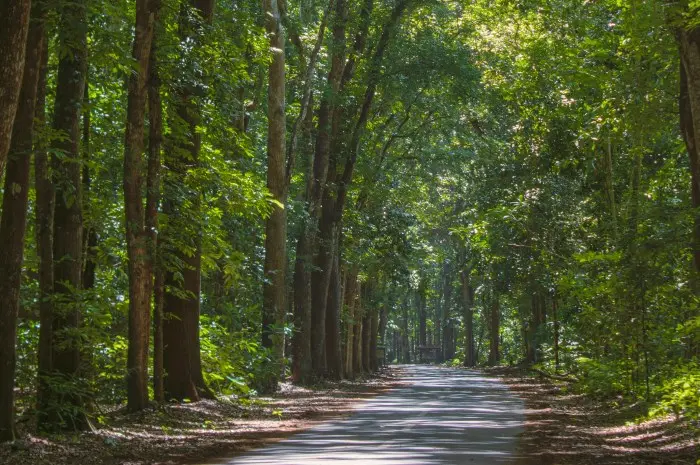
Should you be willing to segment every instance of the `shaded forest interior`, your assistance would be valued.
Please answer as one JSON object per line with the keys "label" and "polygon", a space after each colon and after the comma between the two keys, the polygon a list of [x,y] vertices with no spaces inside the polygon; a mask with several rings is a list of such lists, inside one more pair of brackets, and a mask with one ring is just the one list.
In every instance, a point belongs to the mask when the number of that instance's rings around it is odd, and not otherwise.
{"label": "shaded forest interior", "polygon": [[40,434],[92,429],[100,419],[100,405],[125,405],[128,412],[140,412],[159,402],[185,402],[275,392],[283,379],[302,385],[363,377],[385,363],[437,362],[470,367],[523,364],[550,378],[568,380],[582,393],[621,405],[640,405],[640,415],[700,418],[700,3],[696,0],[347,0],[307,1],[144,0],[108,2],[96,0],[4,0],[0,5],[0,179],[4,181],[0,227],[0,442],[17,438],[16,420],[31,421]]}

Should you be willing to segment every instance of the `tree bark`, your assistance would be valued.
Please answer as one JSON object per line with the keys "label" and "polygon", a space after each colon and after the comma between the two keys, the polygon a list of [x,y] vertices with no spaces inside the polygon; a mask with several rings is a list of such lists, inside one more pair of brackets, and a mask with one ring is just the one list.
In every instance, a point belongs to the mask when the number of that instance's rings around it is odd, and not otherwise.
{"label": "tree bark", "polygon": [[345,28],[348,18],[346,0],[336,0],[333,18],[333,35],[331,51],[331,68],[328,74],[327,90],[322,97],[318,113],[318,122],[314,160],[313,177],[307,197],[308,222],[301,234],[307,236],[302,250],[297,249],[297,259],[305,260],[304,267],[310,274],[311,310],[311,364],[313,372],[318,376],[323,376],[325,372],[326,316],[326,298],[328,290],[330,271],[329,266],[332,262],[327,255],[317,257],[317,262],[325,265],[318,271],[311,272],[314,252],[318,243],[320,248],[332,246],[329,244],[319,244],[316,232],[320,221],[321,237],[333,238],[332,223],[328,217],[322,220],[322,204],[328,179],[331,142],[331,129],[336,111],[336,95],[340,86],[345,54]]}
{"label": "tree bark", "polygon": [[383,344],[386,344],[385,338],[386,330],[388,322],[388,318],[390,309],[390,305],[382,305],[379,316],[378,337],[378,341]]}
{"label": "tree bark", "polygon": [[83,159],[82,174],[83,198],[82,210],[86,213],[87,219],[84,223],[83,267],[81,281],[82,279],[82,290],[93,289],[95,284],[97,263],[96,262],[96,250],[98,239],[95,221],[91,212],[90,205],[90,193],[92,180],[89,166],[90,158],[90,144],[91,122],[89,104],[89,93],[88,91],[89,83],[86,78],[84,90],[84,100],[82,134],[82,155]]}
{"label": "tree bark", "polygon": [[23,74],[25,67],[25,57],[31,5],[31,0],[4,0],[0,5],[0,180],[3,175],[13,129],[13,124],[16,115],[20,91],[23,86]]}
{"label": "tree bark", "polygon": [[327,373],[327,332],[329,328],[334,328],[335,320],[328,321],[328,297],[334,260],[337,248],[336,240],[337,236],[337,224],[334,220],[334,210],[333,205],[334,201],[330,196],[329,190],[325,188],[323,198],[323,211],[320,223],[318,242],[318,252],[312,277],[312,312],[314,326],[312,330],[312,357],[313,369],[317,377],[324,377]]}
{"label": "tree bark", "polygon": [[0,223],[0,269],[0,317],[0,442],[14,440],[14,378],[16,363],[16,333],[26,226],[30,167],[37,97],[37,87],[40,74],[45,37],[44,27],[45,17],[45,9],[42,2],[35,1],[31,15],[32,19],[26,44],[26,56],[20,93],[13,127],[5,181]]}
{"label": "tree bark", "polygon": [[474,324],[473,303],[474,299],[474,291],[470,281],[470,270],[464,266],[460,274],[461,282],[461,297],[463,310],[465,349],[465,355],[463,363],[465,367],[472,367],[476,366],[474,331],[473,332]]}
{"label": "tree bark", "polygon": [[147,86],[150,56],[155,24],[155,1],[145,0],[136,0],[136,20],[132,56],[137,66],[135,72],[131,73],[128,84],[127,118],[125,135],[124,176],[123,182],[125,209],[125,220],[129,281],[129,318],[127,372],[127,409],[132,412],[142,410],[148,406],[148,359],[150,328],[150,307],[153,284],[152,271],[152,253],[151,233],[146,226],[146,216],[142,195],[144,188],[143,174],[147,171],[144,153],[145,116],[148,93]]}
{"label": "tree bark", "polygon": [[277,0],[265,0],[264,5],[266,20],[266,29],[269,36],[272,59],[268,69],[268,91],[267,188],[276,202],[266,224],[262,320],[262,346],[271,351],[272,362],[262,386],[264,392],[274,392],[277,388],[280,374],[283,368],[284,344],[284,336],[283,327],[285,319],[286,275],[287,260],[286,253],[286,205],[288,188],[286,169],[286,150],[285,146],[286,126],[285,93],[285,44],[284,31],[281,23],[280,10]]}
{"label": "tree bark", "polygon": [[[402,305],[401,326],[401,349],[402,347],[401,359],[402,363],[411,363],[410,349],[409,338],[409,320],[408,313],[409,305],[407,299],[405,299]],[[369,318],[365,321],[369,322]]]}
{"label": "tree bark", "polygon": [[[678,34],[681,60],[680,79],[680,103],[679,101],[681,131],[686,144],[690,160],[692,205],[695,210],[700,206],[700,27],[696,27],[690,31],[680,27]],[[696,213],[693,239],[693,264],[696,275],[700,273],[700,215]],[[700,293],[700,286],[696,286],[696,292]]]}
{"label": "tree bark", "polygon": [[[59,60],[54,111],[53,130],[66,134],[66,138],[55,142],[56,149],[63,153],[62,157],[52,156],[55,196],[53,252],[54,262],[52,341],[51,367],[48,375],[54,380],[47,385],[50,399],[46,405],[53,405],[46,415],[38,417],[46,421],[39,425],[43,430],[82,430],[89,426],[85,406],[87,400],[81,389],[72,388],[67,394],[61,390],[59,384],[80,381],[80,362],[81,342],[77,332],[80,325],[79,298],[82,282],[83,224],[82,210],[82,192],[80,154],[80,120],[87,69],[87,5],[85,0],[77,0],[61,7],[59,31],[59,39],[62,52]],[[61,412],[55,407],[61,403]]]}
{"label": "tree bark", "polygon": [[341,378],[343,373],[343,361],[341,347],[341,296],[339,264],[339,251],[334,254],[329,288],[327,295],[326,344],[327,366],[327,374],[330,379],[337,380]]}
{"label": "tree bark", "polygon": [[[326,181],[322,197],[323,212],[321,218],[318,244],[319,250],[316,262],[316,268],[312,276],[312,308],[314,325],[312,329],[312,354],[313,368],[317,375],[322,376],[326,373],[324,348],[327,336],[324,331],[327,327],[334,328],[338,326],[335,320],[326,325],[327,313],[328,309],[326,305],[333,263],[333,257],[337,252],[337,240],[348,188],[360,148],[360,141],[365,129],[380,76],[383,57],[395,28],[411,0],[401,0],[394,8],[387,22],[384,26],[375,51],[371,59],[367,88],[360,110],[360,114],[353,130],[342,173],[336,173],[337,156],[344,145],[341,141],[341,121],[344,112],[340,111],[337,106],[330,110],[330,104],[322,101],[319,117],[316,162],[322,161],[327,172]],[[354,57],[343,65],[345,50],[345,24],[347,20],[347,6],[343,0],[338,0],[336,8],[337,19],[334,28],[334,46],[338,52],[334,53],[328,81],[334,91],[345,86],[354,72]],[[364,339],[365,332],[370,330],[366,319],[363,323],[363,366],[366,371],[370,369],[368,362],[369,341]],[[359,35],[361,39],[355,46],[355,53],[364,49],[363,26]],[[333,335],[334,342],[340,338]],[[329,156],[333,146],[333,157]],[[335,310],[331,315],[335,319]],[[331,129],[329,134],[328,123]]]}
{"label": "tree bark", "polygon": [[[299,383],[304,383],[308,382],[312,372],[311,359],[311,306],[310,269],[308,265],[311,261],[310,256],[312,245],[311,237],[313,233],[308,226],[311,220],[308,201],[314,181],[314,153],[313,138],[311,134],[313,126],[313,112],[308,110],[303,127],[308,157],[308,161],[305,175],[307,207],[307,215],[302,224],[302,230],[296,245],[296,257],[294,266],[292,311],[294,320],[293,324],[294,328],[291,341],[292,367],[291,365],[292,381]],[[309,104],[313,109],[313,93]]]}
{"label": "tree bark", "polygon": [[353,359],[354,349],[354,329],[356,325],[356,316],[358,281],[358,273],[357,269],[354,265],[346,274],[344,297],[344,304],[347,309],[347,313],[345,337],[344,376],[348,379],[354,379],[354,363]]}
{"label": "tree bark", "polygon": [[427,342],[427,319],[426,296],[426,279],[422,278],[420,282],[418,291],[417,300],[418,307],[419,329],[418,346],[425,346]]}
{"label": "tree bark", "polygon": [[[371,361],[370,344],[372,325],[372,318],[373,310],[371,300],[367,298],[366,302],[365,311],[363,315],[362,328],[362,336],[361,345],[362,355],[361,359],[362,363],[362,372],[371,373]],[[408,335],[405,333],[406,342],[408,342]]]}
{"label": "tree bark", "polygon": [[552,298],[552,309],[553,331],[553,347],[555,366],[555,371],[558,371],[560,366],[559,344],[560,342],[560,325],[558,313],[558,303],[557,298],[555,293]]}
{"label": "tree bark", "polygon": [[310,227],[311,218],[309,218],[300,235],[297,242],[294,276],[294,332],[292,338],[292,377],[295,382],[302,383],[309,383],[312,372],[311,341],[312,315],[311,310],[311,256],[313,245],[313,232]]}
{"label": "tree bark", "polygon": [[369,349],[369,368],[371,372],[376,372],[378,369],[377,350],[379,330],[379,310],[375,307],[372,312],[370,320]]}
{"label": "tree bark", "polygon": [[[161,147],[163,138],[162,131],[162,107],[160,91],[160,80],[157,56],[156,31],[151,44],[149,67],[148,92],[148,108],[149,122],[147,184],[146,205],[146,228],[150,236],[152,257],[151,261],[154,278],[153,291],[154,308],[153,313],[153,364],[154,399],[158,402],[164,402],[163,340],[164,271],[160,258],[160,245],[158,239],[159,220],[158,215],[161,191]],[[156,14],[156,28],[158,20]]]}
{"label": "tree bark", "polygon": [[[35,223],[38,264],[40,329],[39,337],[38,358],[37,408],[38,414],[38,424],[44,423],[49,409],[48,403],[50,398],[47,380],[52,364],[51,346],[53,338],[52,322],[53,318],[53,229],[55,202],[55,194],[49,168],[49,160],[45,146],[36,147],[35,156],[35,180],[36,200]],[[48,60],[48,40],[44,40],[42,50],[40,74],[37,89],[36,122],[43,128],[46,124],[45,110],[46,98],[46,87]]]}
{"label": "tree bark", "polygon": [[537,363],[541,357],[540,349],[542,336],[541,338],[542,327],[544,323],[544,306],[545,304],[544,297],[539,290],[534,290],[530,297],[530,312],[526,335],[527,344],[526,361],[530,364]]}
{"label": "tree bark", "polygon": [[441,311],[440,320],[442,338],[440,346],[440,354],[439,361],[441,362],[446,360],[449,356],[450,333],[449,329],[451,313],[452,295],[452,268],[450,262],[446,261],[443,267],[443,301],[440,310]]}
{"label": "tree bark", "polygon": [[500,341],[500,309],[498,296],[494,293],[493,300],[489,314],[490,349],[489,352],[489,365],[494,366],[499,364],[500,360],[500,351],[499,347]]}
{"label": "tree bark", "polygon": [[364,306],[367,300],[367,292],[372,284],[368,284],[366,285],[358,284],[360,292],[358,292],[358,298],[355,306],[354,313],[352,360],[353,364],[352,369],[354,376],[356,376],[362,373],[362,336],[363,332],[362,327],[365,309]]}
{"label": "tree bark", "polygon": [[[166,399],[198,401],[202,398],[214,398],[213,394],[204,381],[202,372],[199,333],[202,240],[201,235],[201,194],[192,186],[186,185],[185,179],[189,171],[198,166],[202,135],[198,131],[202,118],[195,91],[201,84],[197,82],[180,83],[175,91],[173,108],[182,133],[170,135],[169,147],[172,151],[166,159],[171,176],[170,190],[166,189],[163,201],[163,213],[169,217],[168,227],[163,236],[167,237],[168,251],[181,265],[177,267],[170,267],[165,274],[164,283],[166,290],[164,301],[163,342],[164,391]],[[200,46],[203,32],[199,31],[203,25],[212,23],[214,0],[192,0],[191,5],[198,18],[193,17],[183,3],[179,34],[183,42],[190,42],[195,46]],[[187,197],[190,207],[188,211],[183,210],[183,196]]]}

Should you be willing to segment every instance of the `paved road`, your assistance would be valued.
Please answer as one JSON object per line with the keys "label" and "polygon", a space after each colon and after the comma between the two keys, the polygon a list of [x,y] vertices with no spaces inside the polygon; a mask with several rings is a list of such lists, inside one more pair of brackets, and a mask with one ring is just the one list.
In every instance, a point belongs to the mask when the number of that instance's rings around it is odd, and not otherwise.
{"label": "paved road", "polygon": [[425,366],[406,366],[404,370],[409,385],[383,394],[359,405],[351,416],[322,424],[282,441],[221,463],[236,465],[315,465],[323,464],[362,465],[399,465],[438,464],[471,465],[504,464],[511,462],[515,453],[518,434],[522,431],[524,407],[522,401],[509,392],[505,386],[496,380],[483,377],[478,372]]}

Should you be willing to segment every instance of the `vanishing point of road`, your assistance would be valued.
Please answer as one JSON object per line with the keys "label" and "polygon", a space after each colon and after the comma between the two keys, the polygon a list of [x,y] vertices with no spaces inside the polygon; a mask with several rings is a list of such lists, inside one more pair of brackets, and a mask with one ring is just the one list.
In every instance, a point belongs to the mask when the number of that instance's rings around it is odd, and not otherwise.
{"label": "vanishing point of road", "polygon": [[524,403],[496,379],[484,376],[476,371],[425,366],[404,366],[402,370],[407,384],[359,404],[351,416],[323,423],[282,441],[219,463],[234,465],[318,465],[322,464],[349,465],[473,465],[508,464],[514,461],[519,433],[523,432],[524,414]]}

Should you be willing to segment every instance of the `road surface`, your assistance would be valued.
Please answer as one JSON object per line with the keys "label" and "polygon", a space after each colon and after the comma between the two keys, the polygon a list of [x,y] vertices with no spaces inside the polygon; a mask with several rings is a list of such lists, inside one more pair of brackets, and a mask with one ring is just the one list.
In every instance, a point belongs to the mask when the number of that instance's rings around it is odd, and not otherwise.
{"label": "road surface", "polygon": [[347,465],[419,465],[430,464],[479,465],[511,463],[515,455],[518,435],[523,431],[523,403],[497,380],[482,376],[479,372],[426,366],[406,366],[402,369],[409,384],[371,399],[357,406],[351,416],[325,423],[269,446],[217,463],[235,465],[317,465],[324,464]]}

